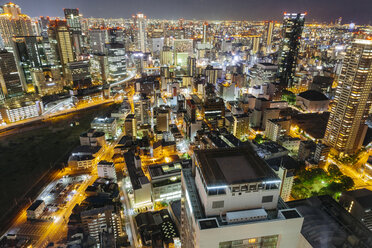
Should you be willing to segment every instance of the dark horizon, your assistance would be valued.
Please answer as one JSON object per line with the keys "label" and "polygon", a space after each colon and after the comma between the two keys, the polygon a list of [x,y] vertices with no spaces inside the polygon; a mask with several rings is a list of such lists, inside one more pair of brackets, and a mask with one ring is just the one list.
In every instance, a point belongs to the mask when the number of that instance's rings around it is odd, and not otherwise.
{"label": "dark horizon", "polygon": [[[16,0],[12,2],[17,4],[22,8],[22,12],[32,17],[43,16],[63,16],[63,8],[79,8],[84,17],[109,18],[130,18],[134,13],[141,12],[151,19],[177,19],[182,18],[186,19],[207,20],[246,20],[250,21],[271,20],[282,21],[283,12],[307,12],[307,22],[317,21],[318,22],[334,22],[336,18],[341,17],[343,18],[342,24],[354,22],[358,25],[368,24],[372,24],[372,19],[371,14],[372,4],[372,0],[359,0],[353,1],[351,5],[349,0],[332,0],[328,1],[320,0],[266,0],[262,1],[242,0],[173,0],[157,0],[155,6],[153,0],[73,0],[59,1],[61,0]],[[10,1],[1,1],[2,4]]]}

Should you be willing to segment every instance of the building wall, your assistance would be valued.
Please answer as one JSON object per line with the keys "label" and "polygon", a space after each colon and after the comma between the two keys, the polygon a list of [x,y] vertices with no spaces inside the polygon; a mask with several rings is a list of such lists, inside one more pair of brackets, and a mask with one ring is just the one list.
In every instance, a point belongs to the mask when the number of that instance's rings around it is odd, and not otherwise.
{"label": "building wall", "polygon": [[[206,191],[202,182],[198,168],[196,172],[195,182],[199,193],[200,199],[205,209],[206,216],[212,216],[217,215],[231,211],[235,211],[243,209],[252,209],[257,208],[274,209],[276,208],[279,196],[279,189],[264,190],[246,191],[240,191],[240,185],[232,185],[235,186],[239,186],[239,192],[231,192],[226,188],[226,194],[220,195],[207,195]],[[261,199],[265,196],[273,196],[272,202],[263,203]],[[218,202],[223,202],[223,207],[217,208],[212,206]]]}
{"label": "building wall", "polygon": [[290,219],[266,221],[254,222],[244,224],[228,225],[216,228],[201,230],[196,226],[196,244],[195,248],[201,248],[220,247],[220,243],[222,242],[238,240],[253,239],[259,237],[263,237],[275,235],[279,235],[277,247],[280,248],[294,248],[298,247],[300,241],[301,235],[300,231],[303,223],[303,218],[298,218],[294,219]]}

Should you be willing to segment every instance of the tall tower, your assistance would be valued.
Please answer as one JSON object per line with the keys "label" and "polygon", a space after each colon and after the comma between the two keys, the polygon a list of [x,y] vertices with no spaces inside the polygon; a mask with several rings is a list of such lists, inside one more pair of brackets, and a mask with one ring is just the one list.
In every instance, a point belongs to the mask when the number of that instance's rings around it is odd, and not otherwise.
{"label": "tall tower", "polygon": [[145,17],[142,13],[138,13],[135,17],[135,25],[137,32],[137,48],[142,52],[146,52],[147,37],[146,36],[146,15]]}
{"label": "tall tower", "polygon": [[75,50],[75,54],[78,55],[82,53],[81,48],[82,50],[82,32],[80,20],[79,9],[64,9],[64,13],[67,24],[70,30],[74,49]]}
{"label": "tall tower", "polygon": [[255,54],[258,52],[259,52],[260,48],[260,37],[256,36],[258,37],[252,37],[252,53]]}
{"label": "tall tower", "polygon": [[268,50],[269,52],[271,49],[272,40],[274,25],[274,21],[269,21],[267,22],[266,23],[266,47]]}
{"label": "tall tower", "polygon": [[75,60],[75,55],[73,49],[72,41],[69,28],[66,21],[58,20],[54,20],[50,22],[49,30],[48,35],[49,33],[49,40],[54,53],[58,62],[63,68],[63,72],[66,73],[65,71],[67,63],[74,62]]}
{"label": "tall tower", "polygon": [[341,152],[349,153],[353,153],[360,148],[366,134],[366,127],[365,123],[371,106],[372,78],[372,40],[366,40],[356,39],[348,50],[344,62],[335,95],[335,104],[332,106],[331,113],[327,126],[324,141],[332,147]]}
{"label": "tall tower", "polygon": [[31,18],[26,15],[21,13],[21,10],[19,6],[10,2],[2,6],[3,12],[0,16],[0,29],[2,37],[4,41],[5,46],[11,48],[12,46],[12,36],[29,36],[34,35],[31,23]]}
{"label": "tall tower", "polygon": [[305,19],[305,13],[285,13],[284,16],[282,32],[282,40],[279,57],[279,63],[278,72],[281,84],[289,87],[293,86],[294,75],[296,67],[299,48],[300,46],[300,41],[304,25]]}
{"label": "tall tower", "polygon": [[203,44],[207,43],[208,39],[207,35],[208,29],[208,24],[209,23],[205,22],[203,24],[203,34],[202,38],[203,38],[202,42]]}

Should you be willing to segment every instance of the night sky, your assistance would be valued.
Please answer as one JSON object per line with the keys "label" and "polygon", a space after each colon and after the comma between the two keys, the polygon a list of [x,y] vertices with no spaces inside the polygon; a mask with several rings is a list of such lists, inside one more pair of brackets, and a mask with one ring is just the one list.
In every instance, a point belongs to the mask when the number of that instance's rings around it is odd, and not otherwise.
{"label": "night sky", "polygon": [[[341,15],[343,18],[343,23],[372,24],[372,0],[14,0],[14,2],[20,5],[23,13],[27,14],[32,17],[43,15],[54,16],[63,16],[63,8],[79,8],[81,13],[86,17],[111,17],[115,18],[119,17],[128,18],[133,14],[139,12],[143,12],[148,18],[171,19],[186,18],[184,19],[237,20],[281,20],[284,11],[291,12],[304,11],[308,12],[307,20],[311,21],[315,20],[323,22],[328,22],[333,21]],[[4,3],[8,1],[0,1]]]}

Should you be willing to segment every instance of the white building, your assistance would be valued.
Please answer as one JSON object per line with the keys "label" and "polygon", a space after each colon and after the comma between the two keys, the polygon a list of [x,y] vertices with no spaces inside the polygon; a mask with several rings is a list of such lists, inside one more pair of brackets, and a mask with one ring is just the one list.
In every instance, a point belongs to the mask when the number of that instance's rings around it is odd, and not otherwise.
{"label": "white building", "polygon": [[299,247],[300,242],[303,238],[300,232],[302,227],[303,219],[296,209],[289,209],[279,197],[281,181],[265,162],[260,159],[250,147],[240,148],[198,150],[194,153],[192,170],[186,169],[182,170],[182,191],[183,195],[181,212],[182,228],[181,236],[182,246],[186,248],[223,247],[277,247],[286,248]]}
{"label": "white building", "polygon": [[104,118],[96,117],[91,123],[91,128],[95,129],[95,130],[104,132],[106,134],[106,138],[113,138],[117,136],[117,123],[115,118]]}
{"label": "white building", "polygon": [[117,180],[117,177],[114,163],[113,162],[101,161],[97,164],[97,169],[98,177],[106,178],[111,179]]}

